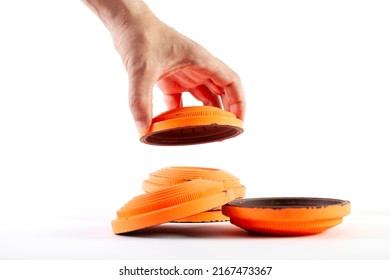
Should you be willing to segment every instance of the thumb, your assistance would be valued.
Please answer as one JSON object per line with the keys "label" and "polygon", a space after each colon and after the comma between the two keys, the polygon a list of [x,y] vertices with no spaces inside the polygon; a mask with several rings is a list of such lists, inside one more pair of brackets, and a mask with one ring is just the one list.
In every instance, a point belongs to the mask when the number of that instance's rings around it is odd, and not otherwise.
{"label": "thumb", "polygon": [[151,124],[152,118],[152,92],[154,84],[152,79],[148,79],[144,77],[146,75],[141,75],[142,77],[129,76],[129,105],[134,121],[137,130],[139,134],[143,134],[147,132]]}

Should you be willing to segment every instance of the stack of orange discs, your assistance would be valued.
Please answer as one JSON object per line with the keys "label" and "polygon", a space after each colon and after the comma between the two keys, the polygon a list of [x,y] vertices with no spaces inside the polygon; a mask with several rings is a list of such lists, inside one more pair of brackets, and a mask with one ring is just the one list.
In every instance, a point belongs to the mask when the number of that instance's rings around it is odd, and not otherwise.
{"label": "stack of orange discs", "polygon": [[140,141],[147,144],[166,146],[189,145],[206,143],[225,140],[237,136],[243,132],[243,122],[232,113],[212,106],[192,106],[188,107],[184,107],[167,111],[153,118],[152,124],[147,132],[141,136]]}
{"label": "stack of orange discs", "polygon": [[[245,196],[246,187],[240,184],[240,179],[233,175],[225,171],[219,169],[199,167],[177,166],[169,167],[158,170],[150,174],[148,180],[143,181],[143,190],[149,193],[157,190],[168,189],[178,184],[199,179],[211,180],[221,182],[226,190],[230,189],[233,191],[235,198],[241,198]],[[175,220],[175,222],[185,222],[189,223],[204,222],[209,222],[228,221],[230,218],[222,214],[221,207],[215,208],[180,219]]]}
{"label": "stack of orange discs", "polygon": [[195,180],[175,185],[170,188],[156,191],[149,193],[143,194],[132,199],[117,212],[117,218],[112,223],[112,228],[115,234],[126,233],[172,221],[183,218],[217,207],[219,207],[233,200],[235,197],[233,190],[225,188],[222,182],[200,179]]}

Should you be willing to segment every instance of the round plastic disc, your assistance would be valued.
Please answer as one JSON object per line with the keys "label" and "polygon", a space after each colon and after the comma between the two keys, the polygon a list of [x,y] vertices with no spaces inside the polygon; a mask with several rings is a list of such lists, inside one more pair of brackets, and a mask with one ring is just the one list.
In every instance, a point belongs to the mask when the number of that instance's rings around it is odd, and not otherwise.
{"label": "round plastic disc", "polygon": [[288,236],[293,235],[305,235],[316,234],[342,223],[343,217],[350,214],[350,202],[346,200],[323,198],[287,197],[282,197],[278,198],[261,198],[237,199],[222,207],[223,214],[229,217],[231,223],[250,232],[259,234]]}
{"label": "round plastic disc", "polygon": [[153,118],[152,124],[147,133],[141,136],[140,141],[147,144],[164,146],[187,145],[201,144],[206,143],[225,140],[237,136],[243,132],[243,122],[232,113],[226,111],[213,106],[189,106],[167,111]]}

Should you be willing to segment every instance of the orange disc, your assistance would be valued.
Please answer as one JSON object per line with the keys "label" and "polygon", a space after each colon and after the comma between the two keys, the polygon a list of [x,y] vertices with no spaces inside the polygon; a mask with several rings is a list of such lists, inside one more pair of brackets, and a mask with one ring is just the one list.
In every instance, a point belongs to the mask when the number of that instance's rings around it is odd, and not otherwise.
{"label": "orange disc", "polygon": [[167,190],[163,190],[145,194],[128,202],[125,206],[120,209],[117,213],[118,218],[112,221],[112,228],[114,233],[117,234],[129,232],[180,219],[224,205],[234,199],[234,194],[232,190],[226,190],[221,182],[198,179],[203,181],[194,188],[189,187],[186,192],[181,191],[187,187],[186,184],[192,184],[195,182],[190,182],[178,185]]}
{"label": "orange disc", "polygon": [[243,122],[232,113],[226,111],[212,106],[192,106],[188,107],[184,107],[167,111],[153,118],[151,126],[145,134],[141,136],[140,141],[147,144],[166,146],[199,144],[225,140],[237,136],[243,132]]}
{"label": "orange disc", "polygon": [[173,221],[176,223],[205,223],[218,222],[222,222],[229,221],[229,217],[228,217],[224,215],[223,214],[221,210],[209,210],[204,212],[180,219]]}
{"label": "orange disc", "polygon": [[[143,184],[143,190],[148,193],[153,193],[153,192],[171,188],[172,186],[176,186],[174,185],[170,186],[153,184],[148,181],[144,181]],[[224,183],[225,189],[232,189],[235,195],[235,198],[242,198],[245,196],[246,192],[246,188],[244,185],[240,185],[232,187],[226,187]]]}
{"label": "orange disc", "polygon": [[222,207],[223,214],[229,217],[231,223],[248,231],[259,234],[288,236],[317,234],[337,225],[342,223],[343,217],[350,214],[350,201],[326,198],[283,197],[280,198],[263,198],[237,199]]}
{"label": "orange disc", "polygon": [[195,167],[174,166],[161,169],[154,172],[149,175],[149,179],[143,182],[143,190],[147,192],[151,192],[172,186],[181,183],[189,181],[200,178],[205,179],[219,181],[223,182],[224,186],[227,188],[233,188],[240,187],[240,179],[225,171],[218,169],[211,168]]}
{"label": "orange disc", "polygon": [[220,182],[198,179],[196,180],[180,184],[179,184],[169,189],[157,191],[152,193],[143,194],[135,197],[126,204],[116,213],[119,218],[124,218],[136,214],[141,214],[145,212],[157,210],[163,208],[172,206],[180,202],[184,202],[189,199],[196,199],[213,194],[216,192],[221,192],[226,190]]}
{"label": "orange disc", "polygon": [[201,178],[212,180],[221,181],[240,181],[237,177],[223,170],[212,168],[195,167],[183,166],[173,166],[158,170],[149,175],[151,180],[159,178],[172,179],[191,180]]}

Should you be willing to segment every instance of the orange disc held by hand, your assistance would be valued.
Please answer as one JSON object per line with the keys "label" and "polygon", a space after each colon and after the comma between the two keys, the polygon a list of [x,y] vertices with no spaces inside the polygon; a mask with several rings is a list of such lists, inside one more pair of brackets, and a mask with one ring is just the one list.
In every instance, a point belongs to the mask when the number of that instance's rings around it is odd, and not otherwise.
{"label": "orange disc held by hand", "polygon": [[189,107],[184,107],[167,111],[153,118],[152,123],[148,131],[143,135],[141,135],[140,141],[147,144],[164,146],[187,145],[201,144],[206,143],[225,140],[237,136],[243,132],[243,124],[242,120],[238,119],[234,114],[219,108],[211,106],[191,106]]}

